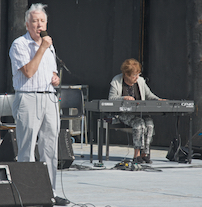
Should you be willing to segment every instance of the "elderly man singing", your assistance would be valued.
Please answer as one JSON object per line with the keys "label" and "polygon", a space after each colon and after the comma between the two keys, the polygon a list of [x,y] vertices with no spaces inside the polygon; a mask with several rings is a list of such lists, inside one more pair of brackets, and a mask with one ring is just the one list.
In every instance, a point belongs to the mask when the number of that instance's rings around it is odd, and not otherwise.
{"label": "elderly man singing", "polygon": [[40,157],[40,161],[46,161],[55,199],[55,205],[65,205],[69,203],[69,200],[58,197],[55,192],[56,186],[57,159],[58,137],[60,129],[60,123],[57,99],[54,93],[55,91],[54,86],[59,85],[60,80],[57,74],[57,68],[54,48],[52,44],[52,40],[50,36],[40,37],[41,31],[46,31],[47,27],[47,15],[44,9],[47,5],[37,4],[33,4],[26,13],[25,16],[25,21],[27,32],[26,34],[16,39],[12,44],[9,54],[12,66],[13,82],[13,86],[15,90],[15,99],[13,105],[13,116],[16,121],[16,135],[18,147],[18,162],[35,162],[35,154],[34,154],[36,142],[38,136],[38,148]]}

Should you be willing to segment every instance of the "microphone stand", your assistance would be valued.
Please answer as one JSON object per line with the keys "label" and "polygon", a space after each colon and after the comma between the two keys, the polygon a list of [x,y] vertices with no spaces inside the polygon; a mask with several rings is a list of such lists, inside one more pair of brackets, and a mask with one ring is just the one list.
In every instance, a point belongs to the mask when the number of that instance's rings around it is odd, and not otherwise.
{"label": "microphone stand", "polygon": [[70,74],[71,74],[70,70],[66,67],[64,62],[56,55],[57,60],[59,61],[61,66],[66,69],[66,71]]}
{"label": "microphone stand", "polygon": [[[61,103],[60,105],[61,97],[61,88],[62,82],[63,68],[70,74],[71,74],[71,73],[68,68],[67,68],[62,60],[56,55],[56,57],[60,64],[60,77],[59,92],[59,104],[58,102],[59,106],[59,115],[61,111],[60,112],[61,109],[61,105],[60,107]],[[83,158],[84,157],[83,154],[83,150],[81,153],[81,157]]]}
{"label": "microphone stand", "polygon": [[64,62],[55,54],[56,55],[56,59],[59,61],[60,65],[60,77],[59,92],[59,114],[60,112],[61,107],[60,109],[61,94],[61,88],[62,82],[63,68],[70,74],[71,74],[70,70],[66,67]]}

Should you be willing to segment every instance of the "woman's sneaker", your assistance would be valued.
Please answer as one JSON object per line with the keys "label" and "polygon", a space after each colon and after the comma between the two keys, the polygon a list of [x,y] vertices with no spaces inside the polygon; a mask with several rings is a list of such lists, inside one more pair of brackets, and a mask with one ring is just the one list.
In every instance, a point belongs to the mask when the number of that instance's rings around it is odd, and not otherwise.
{"label": "woman's sneaker", "polygon": [[141,158],[143,157],[139,156],[135,158],[133,158],[133,163],[142,164],[146,162]]}
{"label": "woman's sneaker", "polygon": [[146,156],[142,157],[142,160],[149,164],[153,163],[152,162],[149,157],[150,156]]}

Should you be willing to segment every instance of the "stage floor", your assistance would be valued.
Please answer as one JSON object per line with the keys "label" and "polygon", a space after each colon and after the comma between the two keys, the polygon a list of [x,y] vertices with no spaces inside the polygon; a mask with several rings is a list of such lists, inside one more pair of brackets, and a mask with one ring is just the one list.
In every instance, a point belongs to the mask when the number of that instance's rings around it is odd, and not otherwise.
{"label": "stage floor", "polygon": [[[74,143],[73,148],[75,159],[70,168],[62,170],[58,170],[57,177],[57,194],[62,197],[66,196],[71,202],[68,206],[103,207],[158,207],[171,207],[187,206],[197,207],[202,206],[202,197],[201,193],[202,185],[202,160],[197,159],[193,159],[191,164],[172,162],[166,159],[167,151],[169,149],[163,148],[158,148],[152,147],[151,152],[151,159],[153,163],[149,165],[147,164],[141,165],[142,169],[138,171],[133,171],[117,169],[114,169],[115,165],[121,162],[125,159],[130,160],[133,156],[133,148],[125,146],[110,146],[109,153],[109,161],[106,161],[103,155],[103,167],[94,167],[94,165],[98,163],[97,156],[97,145],[94,145],[93,151],[94,149],[93,163],[90,163],[90,145],[84,144],[82,149],[80,143]],[[103,154],[105,155],[105,147],[103,147]]]}

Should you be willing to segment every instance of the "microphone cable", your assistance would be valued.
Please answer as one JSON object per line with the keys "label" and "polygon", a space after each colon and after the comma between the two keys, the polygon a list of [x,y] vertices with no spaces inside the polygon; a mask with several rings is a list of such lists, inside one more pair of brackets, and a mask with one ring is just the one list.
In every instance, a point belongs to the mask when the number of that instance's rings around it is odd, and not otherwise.
{"label": "microphone cable", "polygon": [[[19,190],[18,189],[14,182],[9,180],[9,183],[12,186],[13,185],[18,195],[18,198],[19,198],[20,206],[23,207],[23,204]],[[14,193],[13,193],[13,197],[14,197]],[[12,192],[14,192],[12,191]]]}

